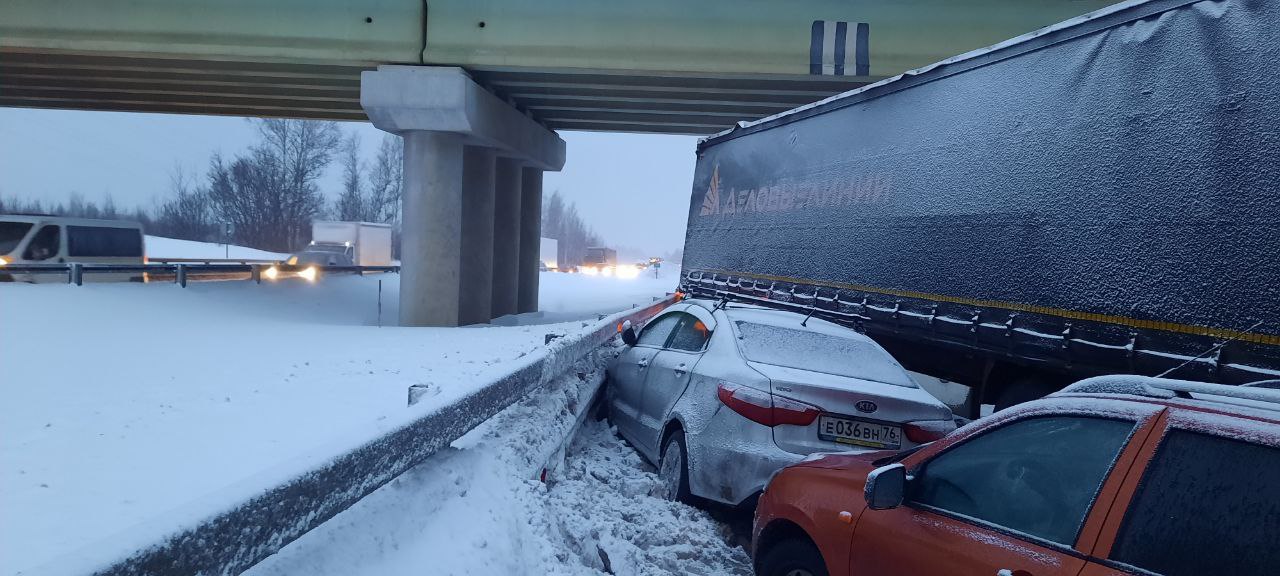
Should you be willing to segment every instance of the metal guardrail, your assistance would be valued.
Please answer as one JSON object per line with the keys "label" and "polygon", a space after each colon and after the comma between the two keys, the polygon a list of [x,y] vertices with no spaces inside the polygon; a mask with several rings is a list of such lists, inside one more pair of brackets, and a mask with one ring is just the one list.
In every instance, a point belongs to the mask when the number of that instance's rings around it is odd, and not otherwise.
{"label": "metal guardrail", "polygon": [[148,257],[148,262],[165,264],[174,263],[193,263],[216,264],[278,264],[284,262],[284,260],[278,259],[249,259],[227,258],[162,258]]}
{"label": "metal guardrail", "polygon": [[276,264],[266,260],[266,263],[154,263],[130,265],[71,263],[51,264],[16,264],[0,266],[0,277],[7,276],[11,279],[23,279],[14,275],[25,275],[44,278],[50,275],[64,275],[68,284],[83,285],[85,275],[108,274],[122,275],[137,274],[137,281],[172,281],[184,287],[190,281],[241,279],[253,280],[260,283],[264,276],[280,278],[305,276],[313,273],[317,276],[334,273],[354,274],[400,272],[400,266],[332,266]]}
{"label": "metal guardrail", "polygon": [[556,338],[545,345],[546,353],[526,355],[512,370],[449,404],[429,411],[410,409],[404,416],[386,426],[387,432],[337,452],[310,455],[299,465],[288,466],[285,472],[265,474],[269,485],[232,487],[240,501],[219,505],[220,498],[211,498],[91,547],[67,555],[28,574],[52,575],[221,575],[238,574],[276,552],[440,450],[535,389],[568,372],[575,363],[612,339],[621,329],[623,321],[644,322],[675,301],[672,296],[652,304],[611,315],[597,322],[590,331]]}

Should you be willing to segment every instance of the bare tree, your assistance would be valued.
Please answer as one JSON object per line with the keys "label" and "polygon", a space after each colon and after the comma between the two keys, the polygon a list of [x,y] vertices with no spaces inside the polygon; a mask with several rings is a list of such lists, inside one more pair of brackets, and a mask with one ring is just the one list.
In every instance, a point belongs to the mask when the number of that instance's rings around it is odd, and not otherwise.
{"label": "bare tree", "polygon": [[353,133],[348,136],[343,146],[343,164],[344,170],[343,189],[336,202],[334,212],[339,220],[348,221],[365,221],[371,218],[370,213],[371,203],[364,197],[362,180],[363,168],[359,155],[359,139],[357,133]]}
{"label": "bare tree", "polygon": [[557,260],[564,266],[575,266],[580,264],[585,256],[587,248],[601,246],[603,241],[582,219],[573,203],[566,203],[559,191],[553,191],[543,206],[542,236],[556,239],[558,246]]}
{"label": "bare tree", "polygon": [[[208,190],[198,187],[192,174],[178,166],[170,174],[170,198],[157,204],[152,224],[148,227],[148,231],[160,236],[200,241],[219,240],[218,227],[214,219]],[[114,211],[114,203],[108,198],[110,209]]]}
{"label": "bare tree", "polygon": [[387,134],[383,138],[377,155],[369,175],[368,200],[370,221],[390,223],[398,228],[399,220],[403,173],[403,139],[397,135]]}
{"label": "bare tree", "polygon": [[261,141],[244,155],[237,156],[229,163],[215,155],[209,171],[209,193],[217,214],[236,226],[235,236],[238,241],[260,248],[281,251],[293,251],[309,239],[311,220],[324,210],[324,199],[316,183],[341,144],[341,133],[336,123],[285,119],[256,119]]}

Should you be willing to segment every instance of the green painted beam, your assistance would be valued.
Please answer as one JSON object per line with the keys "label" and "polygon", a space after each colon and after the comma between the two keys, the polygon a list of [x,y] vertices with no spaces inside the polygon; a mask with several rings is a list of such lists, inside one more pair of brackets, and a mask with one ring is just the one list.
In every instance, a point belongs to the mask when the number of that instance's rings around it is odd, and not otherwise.
{"label": "green painted beam", "polygon": [[[462,66],[480,83],[558,129],[708,133],[832,95],[1108,5],[1112,0],[651,0],[636,2],[604,0],[81,0],[0,0],[0,105],[277,116],[360,118],[359,72],[383,64],[430,64]],[[850,39],[859,23],[867,25],[869,71],[860,76],[810,75],[811,42],[814,21],[846,22]]]}

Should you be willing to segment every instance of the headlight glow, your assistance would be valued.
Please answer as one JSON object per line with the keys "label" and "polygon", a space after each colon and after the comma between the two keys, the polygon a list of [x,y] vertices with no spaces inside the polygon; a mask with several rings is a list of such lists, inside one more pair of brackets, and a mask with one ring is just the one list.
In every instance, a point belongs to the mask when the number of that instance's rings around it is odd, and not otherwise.
{"label": "headlight glow", "polygon": [[266,278],[270,280],[274,280],[278,278],[279,272],[278,268],[276,266],[272,266],[264,270],[263,274]]}
{"label": "headlight glow", "polygon": [[314,267],[309,267],[298,273],[299,275],[309,281],[314,282],[317,276],[317,269]]}

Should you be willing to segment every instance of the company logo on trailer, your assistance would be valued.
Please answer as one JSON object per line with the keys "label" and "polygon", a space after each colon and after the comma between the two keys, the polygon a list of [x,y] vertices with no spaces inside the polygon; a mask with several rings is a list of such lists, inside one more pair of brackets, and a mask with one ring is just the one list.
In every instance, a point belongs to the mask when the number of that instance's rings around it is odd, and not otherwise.
{"label": "company logo on trailer", "polygon": [[699,211],[699,216],[730,216],[813,209],[839,209],[857,205],[885,204],[889,201],[889,184],[886,176],[874,174],[847,175],[819,173],[815,172],[808,177],[785,178],[757,188],[739,189],[729,188],[722,194],[718,163],[714,168]]}
{"label": "company logo on trailer", "polygon": [[870,413],[875,412],[878,408],[877,404],[871,401],[866,400],[862,400],[855,404],[855,409],[861,412],[866,413]]}
{"label": "company logo on trailer", "polygon": [[700,216],[706,216],[719,213],[719,206],[720,202],[719,193],[719,182],[718,163],[713,170],[710,184],[701,207]]}

